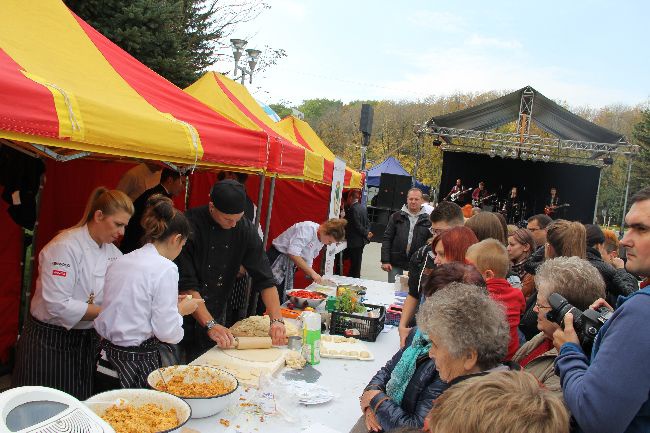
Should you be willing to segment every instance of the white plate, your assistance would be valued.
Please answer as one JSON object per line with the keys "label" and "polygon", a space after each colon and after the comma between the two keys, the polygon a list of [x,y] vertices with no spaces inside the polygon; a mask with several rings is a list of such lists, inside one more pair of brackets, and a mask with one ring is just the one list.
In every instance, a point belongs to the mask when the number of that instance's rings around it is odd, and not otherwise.
{"label": "white plate", "polygon": [[304,405],[313,405],[322,404],[328,402],[333,399],[333,396],[334,395],[330,394],[326,396],[324,395],[319,398],[315,398],[310,400],[300,400],[299,402]]}
{"label": "white plate", "polygon": [[325,403],[333,399],[334,395],[327,389],[317,385],[299,381],[291,383],[293,384],[292,391],[298,398],[300,403],[306,405],[313,405]]}

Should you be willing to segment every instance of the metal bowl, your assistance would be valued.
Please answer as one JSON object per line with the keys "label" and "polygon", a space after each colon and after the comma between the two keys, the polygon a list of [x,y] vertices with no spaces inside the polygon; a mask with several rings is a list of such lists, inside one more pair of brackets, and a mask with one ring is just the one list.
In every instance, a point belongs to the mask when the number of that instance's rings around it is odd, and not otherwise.
{"label": "metal bowl", "polygon": [[220,412],[234,402],[237,396],[236,390],[238,389],[239,383],[235,376],[226,371],[210,366],[197,366],[177,365],[159,369],[150,373],[147,379],[148,383],[152,388],[157,389],[156,386],[161,379],[161,373],[166,382],[171,379],[174,375],[183,375],[187,383],[208,383],[213,380],[218,379],[223,380],[231,385],[232,390],[226,394],[216,395],[208,397],[177,397],[185,401],[192,408],[192,418],[202,418],[211,416]]}
{"label": "metal bowl", "polygon": [[367,290],[367,288],[363,286],[354,284],[343,284],[337,286],[337,297],[338,295],[338,291],[341,289],[345,289],[361,295],[365,294]]}
{"label": "metal bowl", "polygon": [[286,293],[288,299],[292,303],[297,307],[303,309],[307,307],[315,308],[319,305],[325,300],[327,299],[327,295],[323,293],[315,291],[310,292],[315,293],[323,297],[320,299],[312,299],[299,297],[292,294],[298,291],[298,289],[295,290],[292,290]]}
{"label": "metal bowl", "polygon": [[180,428],[186,423],[193,414],[190,405],[180,398],[170,394],[154,390],[142,389],[120,389],[105,392],[95,395],[85,401],[86,405],[98,416],[102,416],[107,409],[113,405],[112,403],[120,399],[126,400],[126,404],[131,404],[135,406],[140,406],[150,403],[161,406],[164,410],[175,409],[179,421],[179,425],[172,429],[165,430],[157,433],[180,432]]}

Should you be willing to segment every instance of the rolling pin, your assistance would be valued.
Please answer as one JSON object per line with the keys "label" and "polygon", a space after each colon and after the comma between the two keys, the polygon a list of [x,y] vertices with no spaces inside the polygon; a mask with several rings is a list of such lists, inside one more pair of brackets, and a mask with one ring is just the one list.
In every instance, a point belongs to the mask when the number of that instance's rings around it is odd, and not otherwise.
{"label": "rolling pin", "polygon": [[234,347],[239,350],[252,349],[267,349],[272,347],[272,341],[271,337],[235,337],[235,343]]}

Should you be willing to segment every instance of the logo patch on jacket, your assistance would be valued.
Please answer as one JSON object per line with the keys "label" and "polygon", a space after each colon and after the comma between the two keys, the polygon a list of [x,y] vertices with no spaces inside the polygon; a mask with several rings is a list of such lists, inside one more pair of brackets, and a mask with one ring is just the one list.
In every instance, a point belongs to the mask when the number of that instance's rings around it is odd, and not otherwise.
{"label": "logo patch on jacket", "polygon": [[53,270],[52,273],[53,276],[57,276],[66,277],[67,273],[67,272],[59,270]]}

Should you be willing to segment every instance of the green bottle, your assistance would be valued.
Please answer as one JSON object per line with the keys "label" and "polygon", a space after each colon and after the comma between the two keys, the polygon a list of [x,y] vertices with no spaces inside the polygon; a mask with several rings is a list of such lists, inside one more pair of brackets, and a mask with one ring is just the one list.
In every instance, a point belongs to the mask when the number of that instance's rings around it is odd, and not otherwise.
{"label": "green bottle", "polygon": [[303,347],[302,354],[308,363],[314,365],[320,363],[320,351],[321,329],[321,317],[319,313],[305,312],[303,314]]}

